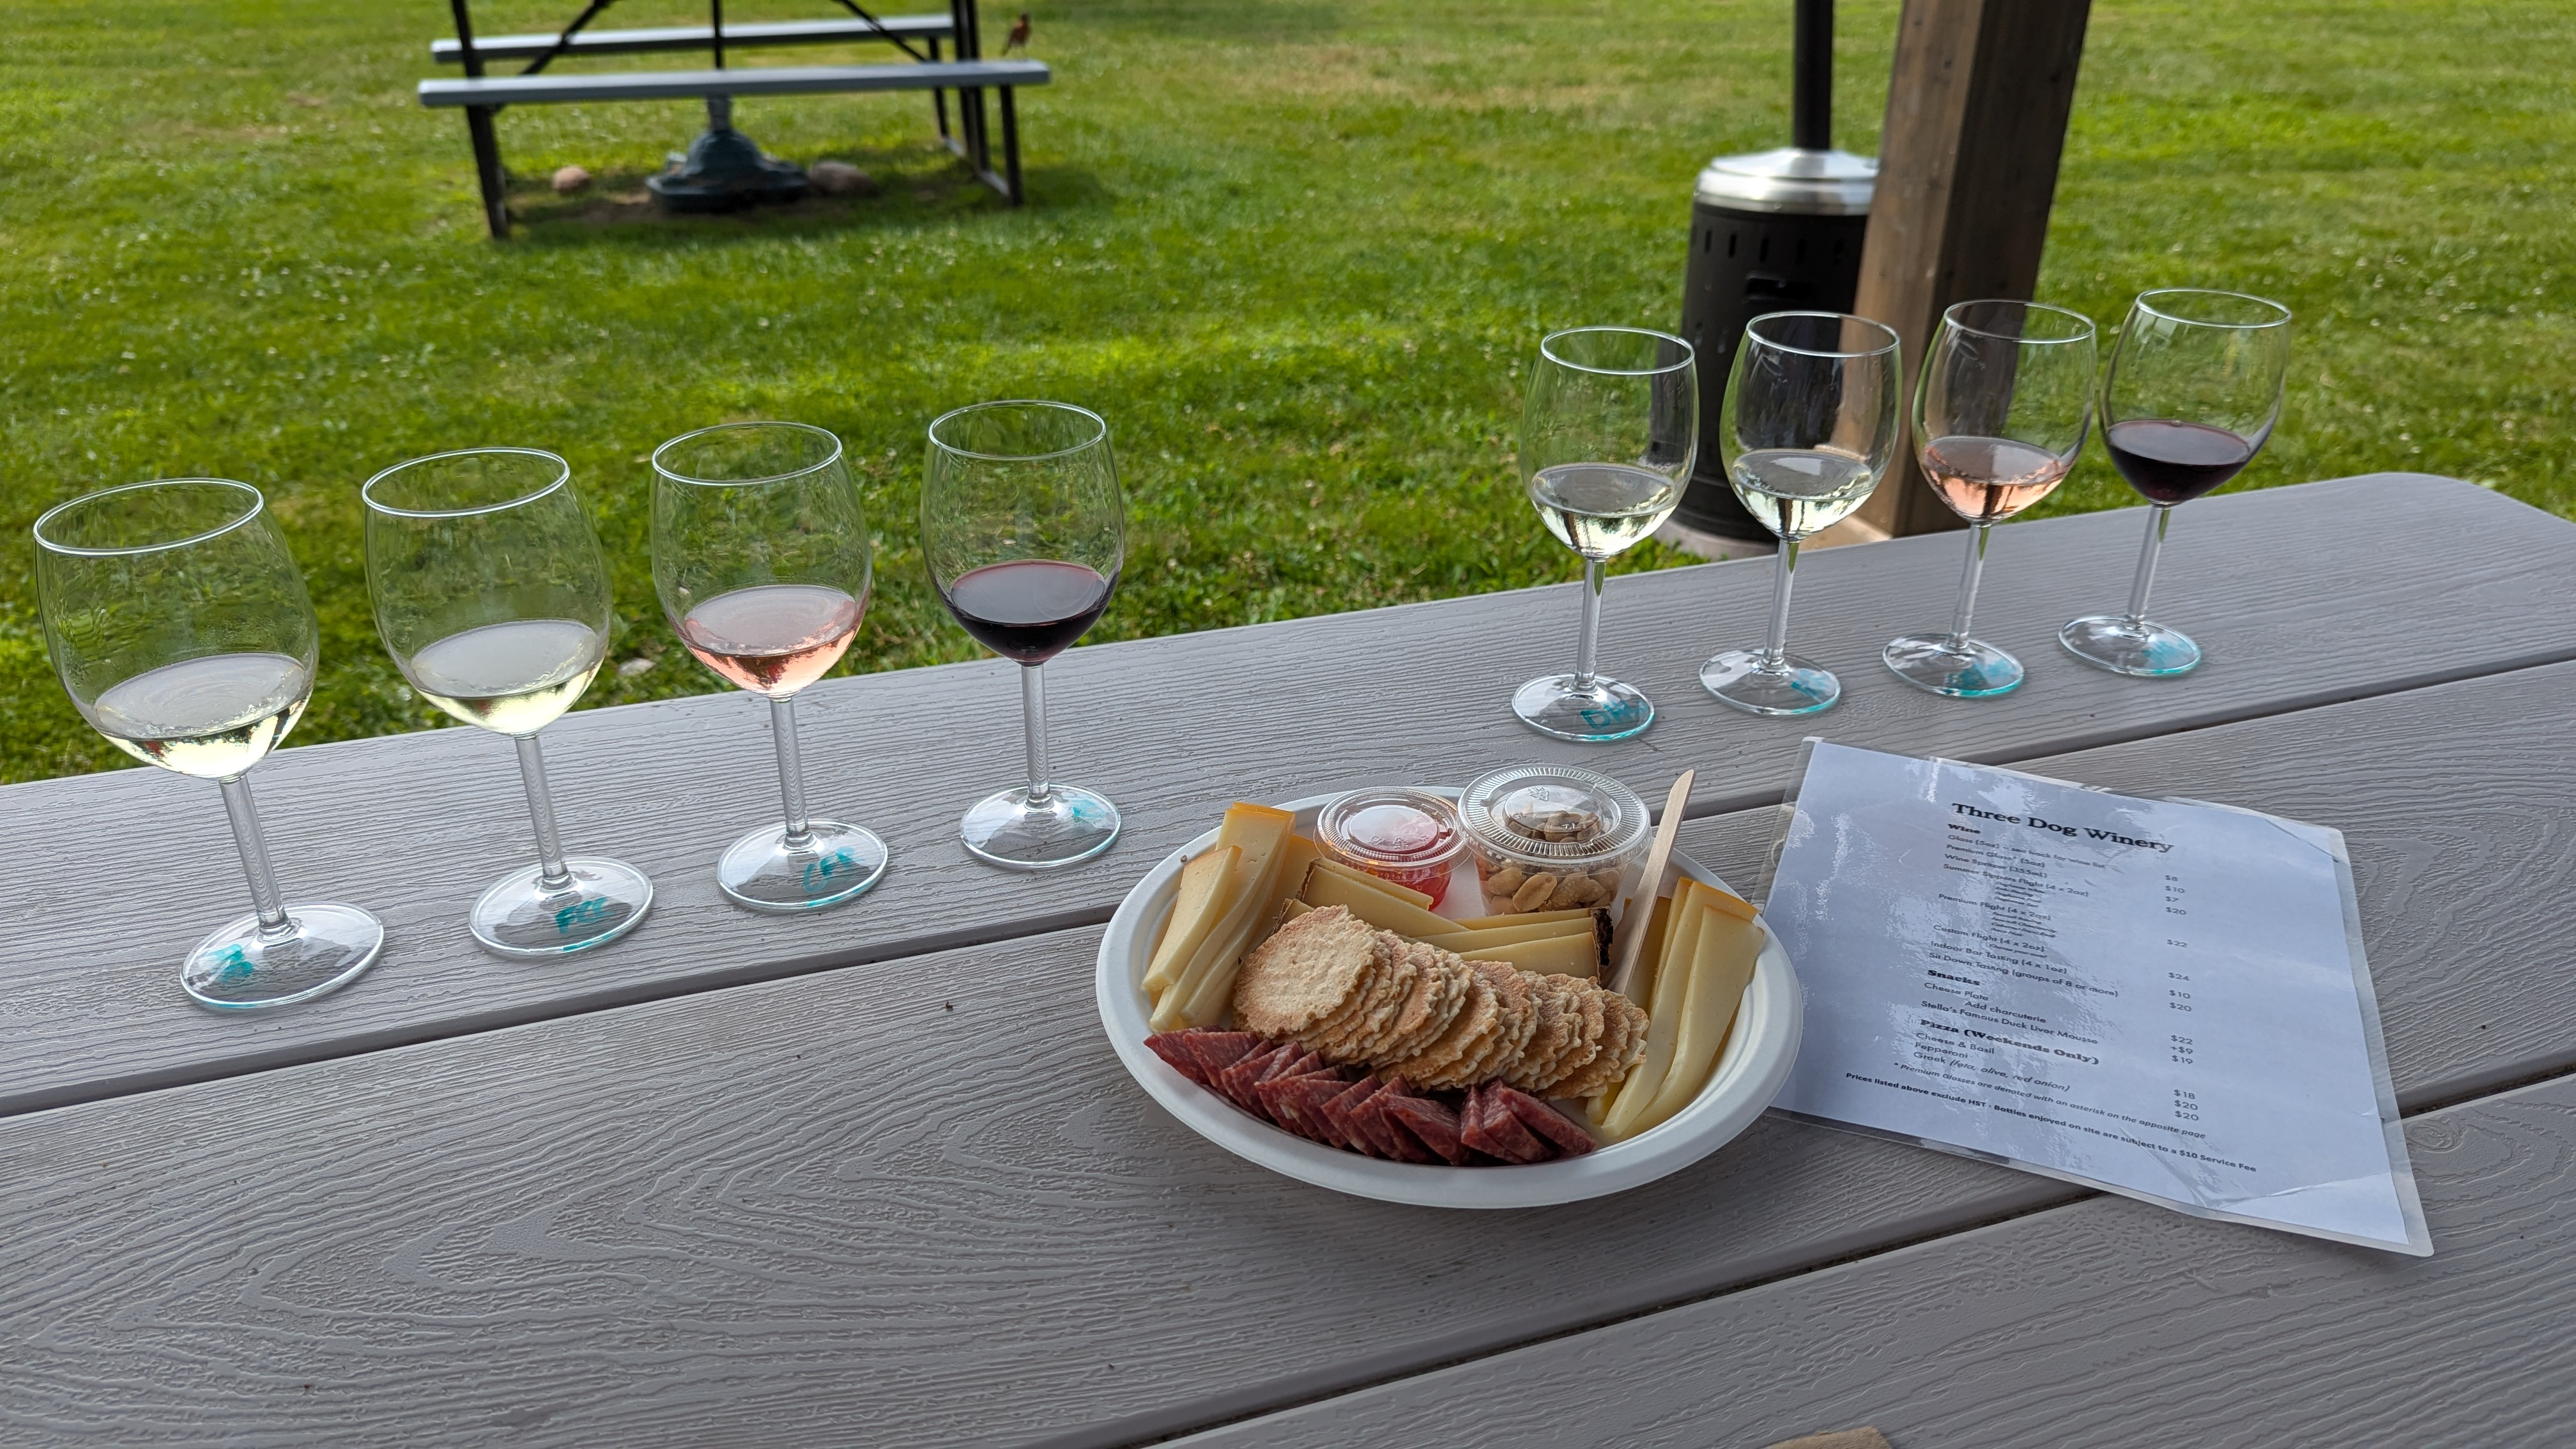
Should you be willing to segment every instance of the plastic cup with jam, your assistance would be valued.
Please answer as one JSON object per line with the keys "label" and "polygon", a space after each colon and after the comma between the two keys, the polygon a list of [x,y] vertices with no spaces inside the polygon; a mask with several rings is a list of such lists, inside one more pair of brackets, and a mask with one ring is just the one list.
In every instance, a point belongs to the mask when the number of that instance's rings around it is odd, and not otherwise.
{"label": "plastic cup with jam", "polygon": [[1398,786],[1351,791],[1329,802],[1318,815],[1316,836],[1322,855],[1386,881],[1427,894],[1435,908],[1445,896],[1454,866],[1467,845],[1453,807],[1444,797]]}
{"label": "plastic cup with jam", "polygon": [[1493,771],[1471,782],[1458,803],[1459,818],[1476,865],[1486,915],[1613,906],[1633,884],[1650,831],[1647,807],[1634,791],[1604,774],[1571,766],[1527,765]]}

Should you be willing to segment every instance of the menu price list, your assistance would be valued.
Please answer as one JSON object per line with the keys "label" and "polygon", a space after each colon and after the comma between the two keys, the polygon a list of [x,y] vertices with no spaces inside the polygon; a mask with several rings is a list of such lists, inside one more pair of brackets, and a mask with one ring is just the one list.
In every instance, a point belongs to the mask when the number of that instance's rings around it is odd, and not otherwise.
{"label": "menu price list", "polygon": [[2005,770],[1890,755],[1815,741],[1786,827],[1765,915],[1795,965],[1807,997],[1806,1037],[1782,1109],[1996,1160],[2194,1212],[2418,1254],[2431,1251],[2397,1126],[2340,835],[2333,831],[2223,806],[2120,796]]}

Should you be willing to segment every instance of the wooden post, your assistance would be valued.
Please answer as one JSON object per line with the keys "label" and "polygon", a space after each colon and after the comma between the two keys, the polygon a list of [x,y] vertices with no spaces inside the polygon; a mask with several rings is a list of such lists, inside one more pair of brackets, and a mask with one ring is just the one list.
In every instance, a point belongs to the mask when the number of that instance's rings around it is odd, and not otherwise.
{"label": "wooden post", "polygon": [[[2076,81],[2090,0],[1904,0],[1882,135],[1876,191],[1866,236],[1855,312],[1895,327],[1902,338],[1907,419],[1924,346],[1946,306],[1975,298],[2033,299]],[[1965,526],[1920,480],[1910,438],[1903,459],[1857,517],[1894,535]]]}

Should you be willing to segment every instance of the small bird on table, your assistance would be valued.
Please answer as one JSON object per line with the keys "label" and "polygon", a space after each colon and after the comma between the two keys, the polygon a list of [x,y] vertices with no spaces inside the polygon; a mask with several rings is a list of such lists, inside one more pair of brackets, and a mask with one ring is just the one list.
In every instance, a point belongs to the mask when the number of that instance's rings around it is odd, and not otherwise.
{"label": "small bird on table", "polygon": [[1031,32],[1031,19],[1028,12],[1022,11],[1008,34],[1000,53],[1007,55],[1015,51],[1024,51]]}

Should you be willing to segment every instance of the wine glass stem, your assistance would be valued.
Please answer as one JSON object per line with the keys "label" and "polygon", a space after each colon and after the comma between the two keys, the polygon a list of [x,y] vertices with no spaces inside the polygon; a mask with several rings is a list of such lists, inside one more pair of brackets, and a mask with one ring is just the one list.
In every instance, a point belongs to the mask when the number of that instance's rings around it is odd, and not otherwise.
{"label": "wine glass stem", "polygon": [[2143,623],[2165,531],[2172,509],[2170,505],[2155,504],[2150,506],[2150,516],[2126,614],[2127,622],[2133,626]]}
{"label": "wine glass stem", "polygon": [[1788,613],[1800,540],[1783,536],[1780,542],[1775,571],[1775,590],[1769,638],[1760,663],[1765,673],[1785,672],[1786,638]]}
{"label": "wine glass stem", "polygon": [[770,698],[772,730],[782,794],[785,823],[784,845],[792,849],[802,849],[810,843],[808,812],[803,786],[793,695]]}
{"label": "wine glass stem", "polygon": [[1023,665],[1022,684],[1024,723],[1026,737],[1027,803],[1033,806],[1045,805],[1051,797],[1045,745],[1045,705],[1042,664]]}
{"label": "wine glass stem", "polygon": [[538,843],[541,869],[538,886],[549,892],[565,889],[572,884],[571,874],[565,862],[537,736],[533,734],[515,736],[519,763]]}
{"label": "wine glass stem", "polygon": [[219,780],[222,797],[247,876],[262,938],[275,939],[292,934],[294,929],[284,907],[245,773]]}
{"label": "wine glass stem", "polygon": [[1591,692],[1596,682],[1597,640],[1602,592],[1606,573],[1606,560],[1586,556],[1582,593],[1581,622],[1574,687],[1579,692]]}
{"label": "wine glass stem", "polygon": [[1964,650],[1967,644],[1975,600],[1980,582],[1985,553],[1992,524],[1987,522],[1972,522],[1966,562],[1954,611],[1954,619],[1947,643],[1954,652]]}

